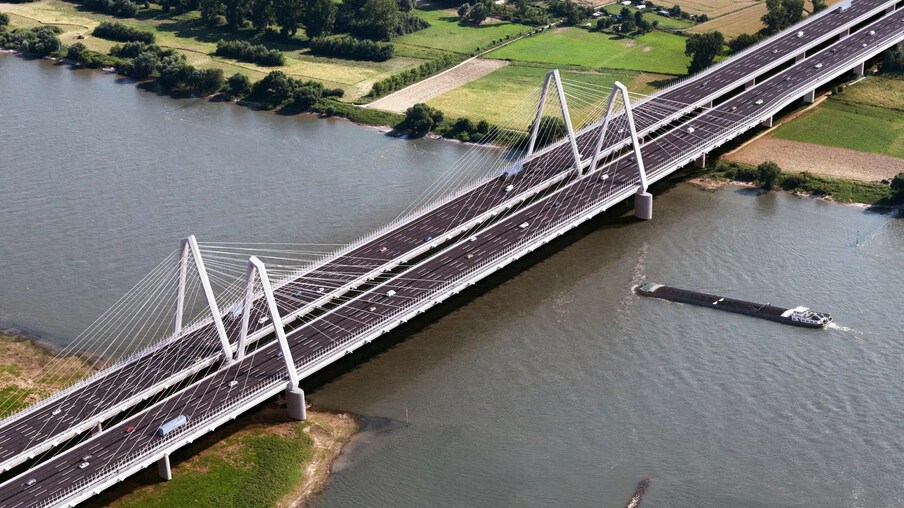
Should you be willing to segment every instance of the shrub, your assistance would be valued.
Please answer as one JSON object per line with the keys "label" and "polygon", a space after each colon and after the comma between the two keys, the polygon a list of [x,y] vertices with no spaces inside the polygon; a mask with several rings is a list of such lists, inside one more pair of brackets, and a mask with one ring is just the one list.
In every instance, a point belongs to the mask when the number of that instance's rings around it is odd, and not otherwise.
{"label": "shrub", "polygon": [[0,13],[0,30],[2,30],[9,25],[10,18],[9,18],[8,14],[1,12]]}
{"label": "shrub", "polygon": [[265,46],[252,44],[246,41],[228,41],[220,40],[217,44],[216,55],[231,58],[242,61],[254,63],[264,66],[281,66],[285,64],[285,57],[280,51],[273,49],[269,49]]}
{"label": "shrub", "polygon": [[250,93],[252,89],[252,85],[250,80],[247,76],[237,73],[227,79],[225,96],[226,95],[226,99],[231,100],[244,97]]}
{"label": "shrub", "polygon": [[896,195],[904,197],[904,171],[896,175],[892,180],[890,186],[891,190],[895,192]]}
{"label": "shrub", "polygon": [[153,44],[156,36],[152,33],[132,28],[118,22],[112,22],[104,21],[95,28],[92,33],[93,35],[104,39],[122,42],[140,42],[146,44]]}
{"label": "shrub", "polygon": [[422,103],[418,103],[406,110],[405,120],[398,126],[400,129],[407,130],[416,135],[423,135],[430,131],[434,126],[443,120],[443,112]]}
{"label": "shrub", "polygon": [[388,43],[374,42],[370,40],[360,40],[347,35],[328,37],[318,37],[310,40],[310,49],[314,54],[342,58],[382,62],[392,58],[394,51],[394,46]]}
{"label": "shrub", "polygon": [[765,161],[757,166],[756,171],[756,179],[765,189],[770,190],[774,188],[781,175],[781,168],[775,163],[771,161]]}
{"label": "shrub", "polygon": [[224,86],[224,74],[222,69],[196,69],[188,76],[187,85],[192,91],[201,95],[209,95],[219,91]]}
{"label": "shrub", "polygon": [[29,29],[17,29],[11,32],[0,31],[0,47],[18,50],[39,56],[47,56],[60,50],[62,44],[57,36],[63,31],[59,28],[54,26],[42,26]]}

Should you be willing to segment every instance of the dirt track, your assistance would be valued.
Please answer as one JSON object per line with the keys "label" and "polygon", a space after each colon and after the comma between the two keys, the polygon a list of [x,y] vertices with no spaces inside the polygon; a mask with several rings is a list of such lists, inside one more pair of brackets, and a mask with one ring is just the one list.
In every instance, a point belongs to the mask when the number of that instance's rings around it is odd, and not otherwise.
{"label": "dirt track", "polygon": [[448,70],[370,103],[367,107],[400,113],[417,103],[422,103],[442,94],[486,75],[502,67],[508,65],[509,61],[475,58],[466,61]]}
{"label": "dirt track", "polygon": [[891,178],[904,170],[904,159],[840,148],[763,137],[723,157],[723,159],[751,164],[758,164],[766,160],[773,160],[784,170],[796,172],[806,171],[815,174],[867,181],[876,181],[886,178]]}

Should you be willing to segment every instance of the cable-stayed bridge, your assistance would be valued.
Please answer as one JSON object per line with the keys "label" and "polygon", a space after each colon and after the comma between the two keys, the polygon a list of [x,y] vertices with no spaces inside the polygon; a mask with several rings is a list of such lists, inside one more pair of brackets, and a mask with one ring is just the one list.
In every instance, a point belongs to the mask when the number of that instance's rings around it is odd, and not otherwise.
{"label": "cable-stayed bridge", "polygon": [[[799,99],[813,101],[817,89],[850,72],[863,72],[864,63],[904,38],[904,13],[891,1],[857,0],[817,14],[733,57],[647,97],[633,94],[617,83],[610,93],[582,82],[563,82],[555,71],[512,117],[488,134],[487,142],[511,147],[505,150],[474,149],[392,223],[352,244],[324,254],[317,246],[240,247],[233,244],[199,244],[192,236],[72,345],[71,350],[96,352],[111,360],[101,371],[0,421],[0,466],[4,471],[0,500],[2,507],[75,505],[155,462],[164,477],[170,476],[168,454],[266,400],[285,392],[291,417],[304,418],[304,396],[298,381],[370,342],[633,195],[637,216],[651,218],[652,200],[647,187],[692,162],[702,163],[708,152],[765,122]],[[162,436],[155,435],[161,424],[183,414],[187,422]],[[47,375],[66,377],[65,362],[47,367]],[[543,118],[557,115],[563,120],[564,130]]]}

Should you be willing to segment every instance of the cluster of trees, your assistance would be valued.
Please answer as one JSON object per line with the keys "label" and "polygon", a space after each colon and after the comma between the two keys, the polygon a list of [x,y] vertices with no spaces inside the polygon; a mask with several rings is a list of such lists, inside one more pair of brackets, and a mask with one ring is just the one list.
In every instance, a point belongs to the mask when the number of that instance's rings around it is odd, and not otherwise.
{"label": "cluster of trees", "polygon": [[592,8],[587,6],[579,5],[569,0],[551,0],[547,6],[549,13],[553,16],[558,17],[563,19],[565,24],[572,25],[577,25],[581,23],[591,16],[593,12]]}
{"label": "cluster of trees", "polygon": [[[764,28],[759,32],[766,36],[774,34],[798,22],[803,18],[804,0],[766,0],[767,12],[761,19],[764,24]],[[823,1],[823,9],[825,4]]]}
{"label": "cluster of trees", "polygon": [[[708,16],[705,14],[694,15],[689,13],[682,10],[679,5],[674,5],[667,10],[670,17],[688,20],[695,20],[701,23],[708,21]],[[647,2],[647,5],[652,8],[653,6],[651,2]]]}
{"label": "cluster of trees", "polygon": [[6,27],[8,23],[8,17],[6,17],[4,22],[0,26],[0,47],[10,49],[14,49],[38,56],[48,56],[52,54],[60,52],[62,47],[58,35],[63,31],[58,27],[50,25],[37,27],[28,29],[17,29],[10,32]]}
{"label": "cluster of trees", "polygon": [[895,196],[896,200],[900,201],[904,201],[904,171],[896,175],[892,180],[890,184],[891,190],[895,192]]}
{"label": "cluster of trees", "polygon": [[256,45],[246,41],[229,41],[219,40],[214,54],[242,61],[256,63],[263,66],[280,66],[285,65],[285,57],[283,53],[275,49],[269,49],[263,45]]}
{"label": "cluster of trees", "polygon": [[85,45],[79,42],[72,45],[68,48],[66,56],[67,59],[84,67],[91,68],[114,67],[123,64],[122,60],[114,56],[110,56],[94,51],[88,50]]}
{"label": "cluster of trees", "polygon": [[340,89],[326,89],[322,83],[314,81],[303,81],[292,78],[279,71],[272,71],[265,77],[252,85],[250,94],[246,95],[247,99],[259,102],[271,109],[281,106],[287,106],[299,111],[309,111],[323,97],[341,97],[344,92]]}
{"label": "cluster of trees", "polygon": [[599,18],[596,26],[598,30],[611,30],[626,34],[633,33],[637,33],[641,35],[651,31],[658,26],[658,21],[649,22],[644,17],[641,11],[637,10],[632,14],[631,10],[623,6],[618,16],[604,16]]}
{"label": "cluster of trees", "polygon": [[761,40],[764,37],[758,33],[756,34],[751,34],[743,33],[728,42],[728,51],[730,55],[734,55],[755,44]]}
{"label": "cluster of trees", "polygon": [[781,168],[774,162],[770,161],[766,161],[755,167],[730,162],[724,165],[724,173],[726,178],[733,180],[745,182],[754,182],[758,184],[763,188],[767,190],[772,190],[781,184],[784,188],[799,188],[805,186],[809,180],[809,175],[805,173],[793,176],[790,175],[783,177]]}
{"label": "cluster of trees", "polygon": [[445,54],[440,58],[428,61],[416,67],[391,76],[375,83],[367,96],[375,98],[400,89],[424,78],[430,76],[447,68],[456,62],[455,58],[448,54]]}
{"label": "cluster of trees", "polygon": [[120,18],[133,17],[138,14],[139,8],[135,3],[129,0],[82,0],[82,4],[87,8],[93,11],[109,14]]}
{"label": "cluster of trees", "polygon": [[119,22],[115,22],[103,21],[91,32],[94,36],[109,40],[123,42],[139,42],[147,44],[152,44],[156,41],[153,33],[129,27]]}
{"label": "cluster of trees", "polygon": [[423,135],[427,133],[443,120],[443,113],[439,110],[422,103],[417,103],[406,110],[405,118],[396,128],[402,130],[406,130],[415,135]]}
{"label": "cluster of trees", "polygon": [[4,30],[8,27],[10,19],[8,14],[1,12],[0,13],[0,31]]}
{"label": "cluster of trees", "polygon": [[314,54],[334,57],[381,62],[392,58],[394,51],[394,47],[391,43],[376,42],[366,39],[357,39],[348,35],[319,37],[310,40],[309,47]]}
{"label": "cluster of trees", "polygon": [[375,40],[386,40],[395,35],[401,35],[423,29],[429,26],[428,22],[411,14],[408,10],[413,6],[408,0],[401,2],[396,0],[344,0],[339,8],[336,23],[339,31],[349,33],[355,37]]}
{"label": "cluster of trees", "polygon": [[443,133],[444,137],[457,139],[463,141],[477,142],[483,138],[490,130],[490,125],[484,119],[475,124],[470,118],[459,117],[450,128]]}
{"label": "cluster of trees", "polygon": [[460,18],[460,23],[467,24],[480,25],[490,14],[490,7],[484,2],[478,2],[474,4],[465,3],[460,6],[457,12]]}
{"label": "cluster of trees", "polygon": [[686,41],[685,55],[690,56],[691,61],[688,67],[688,73],[692,74],[701,70],[711,65],[717,56],[721,53],[724,42],[724,36],[719,32],[716,31],[690,35]]}

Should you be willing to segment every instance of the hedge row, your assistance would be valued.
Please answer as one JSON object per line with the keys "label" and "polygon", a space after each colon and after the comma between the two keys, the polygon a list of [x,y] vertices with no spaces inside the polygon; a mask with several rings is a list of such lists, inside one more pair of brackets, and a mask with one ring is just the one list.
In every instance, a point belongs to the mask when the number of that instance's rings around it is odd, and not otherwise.
{"label": "hedge row", "polygon": [[451,66],[457,62],[455,57],[446,54],[440,58],[426,62],[414,68],[407,70],[375,83],[367,97],[376,98],[400,89],[413,83],[437,73]]}
{"label": "hedge row", "polygon": [[273,49],[269,49],[263,45],[255,45],[245,41],[228,41],[220,40],[217,44],[216,55],[231,58],[242,61],[254,63],[264,66],[281,66],[285,64],[285,57],[280,51]]}
{"label": "hedge row", "polygon": [[114,22],[104,21],[95,28],[92,33],[94,36],[109,40],[123,42],[138,42],[148,44],[154,43],[156,37],[153,33],[129,27],[119,22]]}
{"label": "hedge row", "polygon": [[359,39],[346,35],[330,37],[321,37],[310,39],[310,49],[314,54],[333,57],[381,62],[392,58],[394,51],[394,45],[363,39]]}

